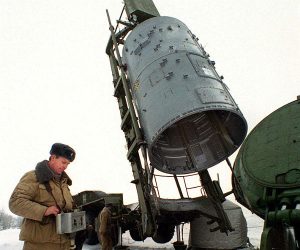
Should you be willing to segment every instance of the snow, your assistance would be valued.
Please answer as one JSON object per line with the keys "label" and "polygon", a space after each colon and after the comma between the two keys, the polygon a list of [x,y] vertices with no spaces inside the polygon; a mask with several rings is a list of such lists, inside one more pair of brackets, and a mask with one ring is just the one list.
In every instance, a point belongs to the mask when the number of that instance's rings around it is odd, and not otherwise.
{"label": "snow", "polygon": [[[6,230],[0,231],[0,249],[3,250],[21,250],[23,245],[23,242],[18,240],[19,231],[21,231],[18,229],[10,229]],[[123,245],[129,246],[131,250],[132,249],[139,249],[141,248],[150,250],[151,249],[156,249],[160,248],[167,249],[172,249],[172,243],[160,244],[155,243],[151,238],[147,238],[144,242],[136,242],[131,239],[129,235],[130,234],[125,233],[122,239]],[[88,245],[84,244],[83,250],[99,250],[99,245]]]}
{"label": "snow", "polygon": [[264,220],[263,220],[256,215],[251,213],[250,211],[242,207],[243,212],[246,219],[247,220],[248,236],[252,245],[258,248],[260,246],[260,242],[261,234],[262,233]]}
{"label": "snow", "polygon": [[[136,242],[132,240],[126,231],[122,238],[123,245],[129,246],[131,250],[142,249],[152,250],[153,249],[173,249],[172,242],[176,241],[175,235],[169,243],[162,244],[158,244],[154,242],[151,238],[147,238],[144,242]],[[252,214],[247,210],[243,209],[244,214],[246,218],[248,226],[248,236],[251,242],[255,247],[259,247],[260,242],[260,238],[263,227],[263,221],[254,214]],[[0,250],[21,250],[24,242],[19,241],[18,238],[19,233],[19,229],[9,229],[0,231]],[[189,229],[188,225],[184,227],[183,236],[186,244],[188,243]],[[84,245],[83,250],[99,250],[99,245],[94,245],[92,246],[88,245]]]}
{"label": "snow", "polygon": [[18,250],[22,249],[23,244],[22,242],[18,240],[19,229],[6,229],[8,230],[4,230],[0,231],[0,249],[3,250]]}

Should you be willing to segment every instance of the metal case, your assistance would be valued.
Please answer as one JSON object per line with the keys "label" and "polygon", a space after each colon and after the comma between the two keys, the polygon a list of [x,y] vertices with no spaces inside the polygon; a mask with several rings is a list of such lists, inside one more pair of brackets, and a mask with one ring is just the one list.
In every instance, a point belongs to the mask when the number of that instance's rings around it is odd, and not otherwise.
{"label": "metal case", "polygon": [[83,230],[86,228],[86,224],[85,211],[79,211],[81,212],[62,213],[57,215],[56,218],[56,229],[58,234],[71,233]]}

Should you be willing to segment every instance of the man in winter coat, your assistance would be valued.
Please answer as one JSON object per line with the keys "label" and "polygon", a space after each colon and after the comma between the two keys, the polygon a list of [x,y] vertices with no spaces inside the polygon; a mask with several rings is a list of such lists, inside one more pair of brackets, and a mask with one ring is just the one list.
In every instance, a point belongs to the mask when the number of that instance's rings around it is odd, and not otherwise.
{"label": "man in winter coat", "polygon": [[55,216],[59,213],[72,211],[73,207],[73,200],[68,186],[72,184],[72,181],[64,171],[67,167],[75,158],[75,151],[67,145],[59,143],[54,143],[51,148],[49,160],[45,160],[38,163],[35,169],[26,173],[21,179],[14,190],[9,201],[9,207],[11,211],[17,215],[24,217],[21,227],[19,239],[24,241],[24,245],[23,250],[70,250],[70,240],[68,236],[64,234],[60,235],[56,233],[56,229]]}
{"label": "man in winter coat", "polygon": [[100,223],[99,234],[100,232],[101,248],[103,250],[112,250],[112,226],[111,222],[112,216],[111,218],[112,211],[111,213],[112,205],[113,204],[109,203],[105,205],[105,206],[102,210],[98,216],[98,218]]}

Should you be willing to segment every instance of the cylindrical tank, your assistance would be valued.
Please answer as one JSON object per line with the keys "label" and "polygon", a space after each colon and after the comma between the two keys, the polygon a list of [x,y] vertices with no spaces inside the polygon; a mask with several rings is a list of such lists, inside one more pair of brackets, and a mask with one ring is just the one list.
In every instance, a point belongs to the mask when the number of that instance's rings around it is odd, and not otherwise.
{"label": "cylindrical tank", "polygon": [[234,165],[234,173],[236,178],[233,178],[233,186],[237,199],[244,205],[263,218],[265,213],[266,205],[265,195],[272,196],[275,190],[281,190],[283,191],[292,190],[300,187],[300,99],[286,105],[273,112],[265,118],[253,129],[244,142],[236,158]]}
{"label": "cylindrical tank", "polygon": [[235,231],[230,232],[227,234],[220,232],[219,230],[215,231],[210,231],[219,225],[215,222],[212,224],[210,223],[210,219],[204,216],[197,217],[191,221],[190,226],[189,245],[189,249],[193,250],[202,249],[245,249],[247,246],[247,223],[242,210],[239,206],[228,200],[222,203],[223,208],[229,219],[234,230]]}
{"label": "cylindrical tank", "polygon": [[126,39],[122,54],[131,86],[132,91],[140,122],[149,150],[149,156],[152,166],[163,172],[174,174],[182,174],[202,171],[215,165],[229,156],[237,149],[244,139],[247,131],[247,124],[241,112],[231,96],[225,84],[215,70],[214,63],[185,24],[175,18],[159,16],[147,20],[136,26]]}

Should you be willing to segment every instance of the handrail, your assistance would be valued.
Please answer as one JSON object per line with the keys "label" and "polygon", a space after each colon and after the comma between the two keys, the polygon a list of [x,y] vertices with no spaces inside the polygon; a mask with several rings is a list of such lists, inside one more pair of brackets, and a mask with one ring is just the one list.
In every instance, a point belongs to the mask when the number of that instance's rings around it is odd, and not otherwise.
{"label": "handrail", "polygon": [[153,185],[153,186],[157,192],[157,195],[160,199],[160,194],[158,185],[157,181],[157,177],[168,178],[173,178],[177,187],[181,198],[184,198],[184,196],[181,190],[181,186],[178,180],[178,179],[182,179],[184,184],[185,191],[187,198],[190,198],[190,195],[189,190],[199,188],[200,195],[199,196],[199,197],[203,196],[207,196],[207,195],[201,183],[201,181],[199,178],[199,185],[193,186],[187,186],[187,181],[185,180],[189,177],[195,176],[199,176],[197,172],[195,173],[194,173],[183,175],[177,175],[161,174],[157,174],[153,173],[153,182],[156,182],[151,184]]}

